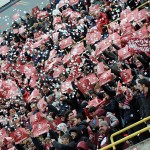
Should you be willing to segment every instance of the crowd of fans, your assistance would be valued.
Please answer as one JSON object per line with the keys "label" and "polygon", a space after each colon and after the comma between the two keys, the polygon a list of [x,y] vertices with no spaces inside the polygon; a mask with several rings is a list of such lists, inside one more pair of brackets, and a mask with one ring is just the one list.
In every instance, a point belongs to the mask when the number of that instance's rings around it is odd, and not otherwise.
{"label": "crowd of fans", "polygon": [[[117,131],[134,123],[146,117],[150,116],[150,70],[149,66],[150,58],[149,46],[145,52],[144,50],[136,51],[134,47],[130,47],[129,41],[138,39],[147,44],[150,33],[150,23],[149,1],[140,0],[98,0],[61,0],[59,1],[51,1],[46,7],[41,10],[37,7],[33,8],[31,13],[26,13],[26,19],[21,18],[21,23],[14,22],[12,26],[8,31],[4,31],[0,39],[0,138],[0,150],[85,150],[93,150],[102,148],[110,144],[110,136]],[[122,150],[129,146],[140,142],[150,137],[149,130],[116,146],[116,150]],[[150,125],[149,120],[115,137],[114,140],[118,140],[143,128]],[[136,8],[146,2],[142,7]]]}

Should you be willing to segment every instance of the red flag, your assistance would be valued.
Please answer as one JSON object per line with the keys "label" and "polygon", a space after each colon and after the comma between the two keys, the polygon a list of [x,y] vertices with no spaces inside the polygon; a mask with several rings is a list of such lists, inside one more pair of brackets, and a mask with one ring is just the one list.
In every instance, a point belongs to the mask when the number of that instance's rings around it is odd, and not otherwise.
{"label": "red flag", "polygon": [[83,75],[81,71],[80,70],[79,66],[73,66],[71,69],[69,77],[70,80],[72,80]]}
{"label": "red flag", "polygon": [[59,77],[59,75],[63,73],[64,71],[65,73],[65,69],[63,65],[53,68],[54,70],[53,77],[55,78]]}
{"label": "red flag", "polygon": [[46,42],[48,42],[50,38],[51,37],[47,34],[44,34],[41,36],[43,41]]}
{"label": "red flag", "polygon": [[[13,139],[12,137],[5,137],[3,141],[4,144],[6,145],[12,145]],[[8,146],[8,147],[9,147],[10,146]]]}
{"label": "red flag", "polygon": [[33,135],[34,137],[38,137],[38,136],[48,132],[49,131],[48,124],[47,120],[43,120],[39,122],[37,122],[32,126],[33,130],[32,128]]}
{"label": "red flag", "polygon": [[118,46],[121,46],[121,36],[116,32],[114,33],[109,35],[108,39],[107,37],[107,41],[110,45],[111,43],[112,42]]}
{"label": "red flag", "polygon": [[40,11],[37,15],[37,16],[38,19],[42,19],[48,17],[49,15],[47,11]]}
{"label": "red flag", "polygon": [[0,42],[1,44],[4,40],[4,38],[2,37],[0,37]]}
{"label": "red flag", "polygon": [[31,100],[38,98],[36,97],[40,96],[40,94],[39,90],[35,88],[32,92],[27,101],[28,103],[31,102],[33,101]]}
{"label": "red flag", "polygon": [[73,46],[73,41],[71,37],[71,36],[59,42],[60,49],[64,49],[71,46],[72,44]]}
{"label": "red flag", "polygon": [[68,5],[68,0],[61,0],[60,2],[59,0],[58,7],[59,8],[60,8],[66,5],[67,3]]}
{"label": "red flag", "polygon": [[101,62],[99,63],[98,63],[96,67],[97,71],[97,75],[103,74],[102,73],[106,70],[104,68],[104,64],[105,63]]}
{"label": "red flag", "polygon": [[14,139],[15,143],[15,144],[19,144],[20,143],[28,138],[29,138],[29,136],[24,128],[21,127],[16,130],[10,133],[10,137],[12,137]]}
{"label": "red flag", "polygon": [[35,42],[33,45],[33,47],[34,49],[40,47],[43,41],[42,40]]}
{"label": "red flag", "polygon": [[127,18],[128,22],[130,22],[134,20],[136,20],[137,16],[138,12],[139,13],[138,9],[133,10],[129,15],[128,13]]}
{"label": "red flag", "polygon": [[150,32],[150,24],[147,28],[148,32]]}
{"label": "red flag", "polygon": [[22,74],[25,73],[26,77],[29,78],[36,75],[36,68],[31,64],[28,64],[20,66],[20,71]]}
{"label": "red flag", "polygon": [[45,98],[43,98],[39,100],[37,104],[38,109],[39,109],[42,113],[43,109],[44,111],[47,105],[47,102],[43,99]]}
{"label": "red flag", "polygon": [[5,128],[2,128],[0,131],[0,136],[3,140],[5,137],[9,137],[8,136],[6,132]]}
{"label": "red flag", "polygon": [[71,8],[68,8],[62,11],[62,16],[64,17],[66,17],[70,16],[73,11]]}
{"label": "red flag", "polygon": [[35,88],[37,86],[37,82],[38,76],[34,75],[36,76],[32,76],[29,84],[32,88]]}
{"label": "red flag", "polygon": [[134,38],[141,39],[148,38],[148,31],[146,27],[147,26],[144,26],[138,30],[134,32],[133,31],[132,38]]}
{"label": "red flag", "polygon": [[61,92],[63,93],[69,91],[70,93],[73,89],[72,84],[71,85],[72,81],[67,80],[64,82],[62,82],[61,87]]}
{"label": "red flag", "polygon": [[125,96],[126,100],[131,101],[133,98],[133,91],[132,93],[131,89],[127,88],[125,91]]}
{"label": "red flag", "polygon": [[63,61],[61,59],[63,58],[59,57],[55,57],[57,58],[53,58],[52,62],[46,64],[45,67],[45,71],[47,71],[51,69],[56,65],[61,62]]}
{"label": "red flag", "polygon": [[69,5],[72,6],[79,3],[79,0],[69,0]]}
{"label": "red flag", "polygon": [[24,26],[21,26],[19,29],[19,34],[21,34],[25,32],[26,30]]}
{"label": "red flag", "polygon": [[125,46],[125,47],[119,50],[118,49],[118,54],[120,59],[123,60],[131,56],[132,56],[132,52],[129,51],[128,45]]}
{"label": "red flag", "polygon": [[57,129],[57,125],[58,125],[63,122],[61,120],[58,116],[56,119],[51,122],[48,122],[49,126],[50,124],[50,129],[55,131]]}
{"label": "red flag", "polygon": [[9,150],[15,150],[17,148],[13,147],[11,148],[7,149]]}
{"label": "red flag", "polygon": [[147,16],[148,11],[147,13],[146,9],[143,9],[139,11],[135,20],[136,22],[140,22],[145,19],[147,19],[148,14]]}
{"label": "red flag", "polygon": [[150,55],[150,48],[149,43],[149,39],[148,38],[146,39],[132,39],[128,42],[129,48],[129,49],[133,49],[135,53],[136,52],[138,53],[141,52],[145,52],[147,55],[149,53]]}
{"label": "red flag", "polygon": [[87,33],[86,38],[87,45],[88,44],[90,44],[88,45],[93,44],[101,39],[101,33],[98,31],[96,31],[94,32],[90,33],[92,32]]}
{"label": "red flag", "polygon": [[33,8],[32,7],[32,12],[33,16],[37,16],[37,15],[40,11],[39,7],[37,6]]}
{"label": "red flag", "polygon": [[49,58],[52,58],[56,57],[57,53],[58,52],[54,49],[50,51]]}
{"label": "red flag", "polygon": [[70,13],[69,20],[72,21],[74,20],[75,22],[77,18],[81,17],[81,13],[74,11],[73,11]]}
{"label": "red flag", "polygon": [[86,79],[88,79],[89,80],[91,84],[93,84],[97,83],[98,79],[95,74],[95,73],[91,74],[90,73],[87,77],[86,75]]}
{"label": "red flag", "polygon": [[85,79],[80,79],[80,81],[78,81],[77,86],[79,90],[83,93],[85,93],[89,91],[94,89],[93,85],[92,85],[88,79],[84,78]]}
{"label": "red flag", "polygon": [[121,77],[123,82],[126,83],[131,82],[133,78],[132,74],[131,69],[125,69],[127,70],[122,70],[122,72],[120,74]]}
{"label": "red flag", "polygon": [[111,41],[108,39],[104,39],[106,40],[103,40],[100,42],[96,44],[95,43],[96,50],[95,53],[97,57],[99,55],[104,51],[110,46],[111,46]]}
{"label": "red flag", "polygon": [[70,65],[68,64],[70,63],[72,58],[69,52],[68,54],[64,56],[62,60],[63,61],[63,65],[64,64]]}
{"label": "red flag", "polygon": [[82,60],[80,56],[74,56],[73,55],[72,60],[70,63],[71,66],[75,65],[78,66],[82,63]]}
{"label": "red flag", "polygon": [[9,49],[7,45],[3,46],[1,46],[0,49],[0,54],[5,55],[7,55]]}
{"label": "red flag", "polygon": [[83,52],[85,49],[83,42],[80,43],[75,45],[71,51],[71,53],[70,51],[71,55],[75,55],[73,56],[80,55],[82,52],[83,54]]}
{"label": "red flag", "polygon": [[130,9],[126,9],[122,11],[120,15],[121,20],[127,17],[131,12],[131,10]]}
{"label": "red flag", "polygon": [[53,33],[52,37],[53,35],[53,40],[54,42],[58,41],[58,38],[59,32],[57,32]]}
{"label": "red flag", "polygon": [[42,116],[42,112],[39,112],[35,114],[30,116],[30,122],[32,126],[37,123],[42,121],[46,119]]}
{"label": "red flag", "polygon": [[57,31],[63,28],[63,25],[61,24],[55,24],[55,28],[54,26],[55,31]]}
{"label": "red flag", "polygon": [[122,85],[119,80],[117,84],[116,95],[122,94],[120,93],[124,93],[123,92],[121,89]]}
{"label": "red flag", "polygon": [[95,64],[98,64],[99,61],[96,59],[96,54],[94,50],[89,57],[91,61]]}
{"label": "red flag", "polygon": [[53,25],[57,24],[58,23],[62,23],[61,17],[55,17],[53,21]]}
{"label": "red flag", "polygon": [[110,28],[112,31],[119,30],[120,27],[118,23],[114,22],[113,22],[109,24]]}
{"label": "red flag", "polygon": [[100,12],[100,7],[97,3],[96,5],[91,5],[89,9],[89,11],[90,15],[94,15],[98,12]]}
{"label": "red flag", "polygon": [[20,15],[21,14],[17,13],[13,15],[13,20],[16,21],[19,19]]}
{"label": "red flag", "polygon": [[113,77],[111,73],[111,70],[109,70],[105,72],[99,77],[99,83],[101,86],[104,85],[109,82],[112,81]]}
{"label": "red flag", "polygon": [[36,41],[40,40],[42,36],[44,33],[41,31],[34,33],[34,38]]}
{"label": "red flag", "polygon": [[89,101],[88,104],[89,107],[94,106],[94,107],[98,107],[100,104],[101,106],[102,100],[96,97],[95,98]]}
{"label": "red flag", "polygon": [[4,97],[9,99],[10,98],[14,98],[19,95],[21,95],[21,94],[20,90],[19,90],[17,85],[15,81],[12,81],[11,79],[7,79],[9,80],[6,80],[2,82],[2,86],[4,91],[3,96],[6,96]]}

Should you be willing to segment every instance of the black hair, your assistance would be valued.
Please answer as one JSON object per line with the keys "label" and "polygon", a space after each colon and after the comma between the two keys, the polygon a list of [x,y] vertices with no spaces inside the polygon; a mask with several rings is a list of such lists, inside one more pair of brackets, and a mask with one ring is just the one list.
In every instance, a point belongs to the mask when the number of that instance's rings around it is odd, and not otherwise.
{"label": "black hair", "polygon": [[82,120],[80,121],[84,120],[83,116],[81,114],[77,114],[75,118],[78,119]]}
{"label": "black hair", "polygon": [[65,134],[60,138],[65,138],[69,139],[70,142],[72,139],[70,135],[70,134],[67,133]]}
{"label": "black hair", "polygon": [[92,106],[88,109],[89,114],[90,113],[92,113],[96,111],[96,107]]}
{"label": "black hair", "polygon": [[150,81],[149,81],[145,78],[138,80],[138,84],[139,83],[146,86],[147,87],[149,87],[150,85]]}
{"label": "black hair", "polygon": [[70,110],[69,110],[65,113],[64,117],[65,115],[65,122],[67,122],[69,114],[73,112]]}

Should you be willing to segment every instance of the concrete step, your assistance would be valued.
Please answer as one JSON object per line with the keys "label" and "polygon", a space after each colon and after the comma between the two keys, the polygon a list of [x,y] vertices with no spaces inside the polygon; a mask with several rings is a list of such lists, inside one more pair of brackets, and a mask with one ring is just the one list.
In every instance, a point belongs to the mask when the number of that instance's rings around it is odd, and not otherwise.
{"label": "concrete step", "polygon": [[147,139],[135,145],[131,146],[125,150],[150,150],[150,138],[148,139]]}

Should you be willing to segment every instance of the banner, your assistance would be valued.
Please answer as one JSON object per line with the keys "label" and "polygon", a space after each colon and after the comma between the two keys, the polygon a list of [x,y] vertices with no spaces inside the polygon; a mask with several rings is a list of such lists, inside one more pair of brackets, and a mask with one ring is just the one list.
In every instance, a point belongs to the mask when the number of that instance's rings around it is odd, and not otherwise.
{"label": "banner", "polygon": [[48,124],[47,120],[43,120],[39,122],[37,122],[32,126],[33,130],[32,128],[33,135],[34,137],[38,137],[38,136],[43,134],[49,131]]}
{"label": "banner", "polygon": [[15,143],[15,144],[19,144],[20,143],[24,140],[28,138],[29,136],[26,131],[25,129],[20,127],[21,128],[19,128],[13,132],[10,133],[10,137],[12,137],[14,139]]}
{"label": "banner", "polygon": [[148,38],[142,39],[136,39],[138,38],[129,40],[129,43],[128,41],[129,48],[135,49],[133,50],[136,52],[144,52],[150,54],[150,42]]}

